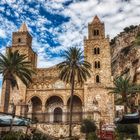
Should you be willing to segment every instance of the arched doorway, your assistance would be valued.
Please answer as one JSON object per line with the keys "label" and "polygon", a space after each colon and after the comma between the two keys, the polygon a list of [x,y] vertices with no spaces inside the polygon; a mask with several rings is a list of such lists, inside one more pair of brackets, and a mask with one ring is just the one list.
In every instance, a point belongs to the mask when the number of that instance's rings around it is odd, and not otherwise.
{"label": "arched doorway", "polygon": [[31,98],[32,108],[32,119],[35,121],[40,121],[41,123],[42,119],[42,103],[40,98],[36,96],[35,96]]}
{"label": "arched doorway", "polygon": [[58,107],[54,109],[54,123],[58,123],[62,122],[62,109],[59,107]]}
{"label": "arched doorway", "polygon": [[[82,120],[82,101],[81,100],[78,96],[74,95],[73,98],[73,113],[72,118],[73,122],[81,122]],[[68,112],[69,110],[68,115],[68,120],[69,122],[70,112],[70,98],[69,98],[67,103],[68,107]]]}
{"label": "arched doorway", "polygon": [[[62,114],[63,110],[62,112],[63,104],[63,100],[58,96],[52,96],[49,98],[48,99],[46,102],[45,107],[46,110],[45,111],[46,116],[45,114],[45,122],[51,122],[58,121],[57,119],[59,118],[59,119],[60,121],[60,119],[60,117],[62,122]],[[59,113],[60,113],[61,117],[59,115],[56,114]],[[60,110],[61,108],[61,112]],[[55,118],[57,117],[58,117],[58,118]]]}

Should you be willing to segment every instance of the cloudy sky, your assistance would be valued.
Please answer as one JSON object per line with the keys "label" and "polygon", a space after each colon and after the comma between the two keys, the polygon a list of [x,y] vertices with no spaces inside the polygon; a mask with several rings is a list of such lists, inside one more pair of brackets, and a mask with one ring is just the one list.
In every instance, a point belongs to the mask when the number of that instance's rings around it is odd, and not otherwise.
{"label": "cloudy sky", "polygon": [[106,28],[106,35],[108,35],[112,38],[117,35],[121,31],[122,31],[124,27],[131,25],[136,25],[140,24],[140,0],[0,0],[0,52],[4,52],[6,46],[10,46],[12,37],[12,32],[17,31],[23,22],[26,22],[29,30],[33,38],[33,42],[32,46],[34,50],[38,55],[38,67],[48,67],[58,63],[63,60],[60,56],[61,51],[71,46],[77,46],[83,48],[83,40],[84,36],[87,36],[87,24],[92,21],[94,16],[98,15],[103,22],[105,22]]}

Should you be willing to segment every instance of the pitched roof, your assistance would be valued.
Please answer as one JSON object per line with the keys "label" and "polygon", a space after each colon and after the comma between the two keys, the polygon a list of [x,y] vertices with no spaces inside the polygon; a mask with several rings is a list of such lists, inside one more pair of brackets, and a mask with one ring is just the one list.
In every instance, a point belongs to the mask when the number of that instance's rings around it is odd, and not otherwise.
{"label": "pitched roof", "polygon": [[92,23],[101,23],[101,22],[98,16],[96,15],[93,20]]}
{"label": "pitched roof", "polygon": [[28,29],[26,23],[24,22],[21,26],[18,31],[21,32],[28,32]]}

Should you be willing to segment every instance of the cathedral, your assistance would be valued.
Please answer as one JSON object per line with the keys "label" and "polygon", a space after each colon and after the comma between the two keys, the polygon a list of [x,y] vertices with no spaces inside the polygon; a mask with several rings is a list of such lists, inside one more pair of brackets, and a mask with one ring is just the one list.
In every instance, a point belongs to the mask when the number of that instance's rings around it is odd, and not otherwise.
{"label": "cathedral", "polygon": [[[35,69],[36,75],[33,76],[33,81],[27,88],[18,78],[19,89],[15,88],[10,92],[10,101],[14,102],[16,109],[16,115],[27,117],[33,119],[37,119],[39,123],[54,124],[67,124],[69,121],[70,97],[70,92],[71,90],[69,85],[59,80],[58,76],[58,72],[57,65],[49,68],[37,68],[37,54],[33,51],[32,46],[32,38],[25,23],[24,23],[17,32],[13,32],[12,37],[12,43],[11,47],[5,49],[11,49],[12,51],[19,50],[19,53],[27,55],[27,60],[31,61],[33,69]],[[105,36],[105,27],[103,22],[101,22],[99,18],[95,16],[92,22],[88,24],[88,36],[84,38],[84,51],[85,59],[92,64],[91,77],[84,83],[85,84],[81,87],[77,85],[74,92],[73,105],[73,123],[78,124],[85,118],[93,119],[98,123],[102,121],[107,124],[113,123],[114,115],[114,99],[113,95],[107,93],[109,92],[106,87],[109,87],[113,85],[113,80],[111,72],[111,55],[110,49],[109,38]],[[5,84],[4,82],[2,89],[1,105],[3,110],[5,98]],[[11,111],[9,102],[9,112]]]}

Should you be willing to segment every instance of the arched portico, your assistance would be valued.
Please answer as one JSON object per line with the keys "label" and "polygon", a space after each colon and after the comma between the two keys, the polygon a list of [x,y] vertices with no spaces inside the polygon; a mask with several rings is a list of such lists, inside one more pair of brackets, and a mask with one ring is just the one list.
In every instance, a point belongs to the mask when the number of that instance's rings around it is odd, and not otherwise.
{"label": "arched portico", "polygon": [[61,98],[58,96],[50,96],[52,97],[48,98],[45,104],[45,115],[46,113],[45,117],[45,121],[47,122],[51,122],[51,123],[55,122],[59,123],[57,122],[62,122],[62,118],[63,106],[64,104],[62,98]]}
{"label": "arched portico", "polygon": [[53,118],[54,123],[58,123],[62,122],[62,118],[63,112],[61,108],[59,107],[58,107],[54,109],[54,116],[53,114],[54,120]]}
{"label": "arched portico", "polygon": [[39,121],[42,120],[42,102],[40,98],[36,96],[33,96],[30,101],[31,101],[32,113],[32,119],[35,120]]}
{"label": "arched portico", "polygon": [[[82,120],[82,102],[80,98],[76,95],[74,95],[73,98],[73,113],[72,118],[73,122],[78,122]],[[69,122],[70,108],[70,97],[67,102],[68,110],[68,120]]]}

